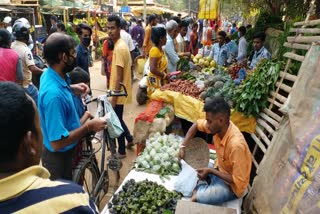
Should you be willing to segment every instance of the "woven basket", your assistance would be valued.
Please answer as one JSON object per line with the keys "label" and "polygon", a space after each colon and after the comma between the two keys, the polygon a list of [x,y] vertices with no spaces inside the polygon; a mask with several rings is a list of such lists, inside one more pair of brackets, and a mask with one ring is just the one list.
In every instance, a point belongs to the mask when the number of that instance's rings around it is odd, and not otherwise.
{"label": "woven basket", "polygon": [[195,169],[201,168],[208,167],[210,155],[208,146],[206,142],[201,138],[194,138],[192,139],[191,139],[188,145],[185,149],[184,160],[191,166]]}

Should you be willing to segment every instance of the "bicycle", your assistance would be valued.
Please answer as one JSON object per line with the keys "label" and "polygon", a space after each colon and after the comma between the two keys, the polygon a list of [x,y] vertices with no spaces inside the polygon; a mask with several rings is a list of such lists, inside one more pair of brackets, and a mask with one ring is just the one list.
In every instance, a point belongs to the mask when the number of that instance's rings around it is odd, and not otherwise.
{"label": "bicycle", "polygon": [[[82,157],[76,167],[73,174],[73,180],[74,182],[84,186],[85,189],[98,207],[104,195],[108,192],[109,182],[109,176],[108,169],[116,172],[117,180],[118,182],[120,178],[120,170],[122,166],[122,162],[116,155],[116,151],[115,140],[110,137],[107,129],[104,129],[103,132],[102,139],[95,138],[95,133],[90,133],[82,139]],[[124,85],[122,83],[120,84],[124,91],[115,91],[107,90],[105,97],[120,96],[128,96],[127,91]],[[90,98],[84,101],[86,105],[92,102],[102,102],[103,110],[100,112],[99,117],[103,117],[107,112],[104,112],[104,109],[105,104],[103,100],[98,98]],[[105,163],[106,147],[110,148],[111,156],[107,163],[107,167],[105,167]],[[96,153],[100,151],[102,151],[100,165],[99,169]],[[98,148],[96,152],[93,147],[93,140],[102,145]],[[86,172],[90,172],[89,177],[86,176]],[[106,98],[105,100],[109,102]]]}

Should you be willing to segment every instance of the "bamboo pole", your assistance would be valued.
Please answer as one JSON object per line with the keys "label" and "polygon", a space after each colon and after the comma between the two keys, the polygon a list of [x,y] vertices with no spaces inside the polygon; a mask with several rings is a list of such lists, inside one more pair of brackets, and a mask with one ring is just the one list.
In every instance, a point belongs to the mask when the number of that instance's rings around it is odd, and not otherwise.
{"label": "bamboo pole", "polygon": [[309,50],[311,46],[312,45],[305,44],[293,43],[285,42],[284,45],[286,47],[294,49],[307,50]]}

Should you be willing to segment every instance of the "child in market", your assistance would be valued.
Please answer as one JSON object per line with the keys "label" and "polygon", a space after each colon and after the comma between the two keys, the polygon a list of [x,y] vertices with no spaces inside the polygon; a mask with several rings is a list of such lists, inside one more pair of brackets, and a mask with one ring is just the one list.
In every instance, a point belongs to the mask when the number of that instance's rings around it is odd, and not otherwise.
{"label": "child in market", "polygon": [[[74,102],[78,115],[80,119],[80,123],[82,124],[86,121],[91,117],[93,117],[91,113],[87,111],[83,103],[82,99],[81,94],[73,94]],[[75,67],[74,70],[69,73],[70,81],[71,79],[71,84],[85,83],[85,84],[89,85],[90,79],[89,74],[81,68],[79,67]]]}
{"label": "child in market", "polygon": [[[82,95],[80,94],[73,94],[74,105],[75,105],[80,121],[81,124],[84,124],[88,119],[93,118],[93,116],[88,110],[87,112],[84,103],[83,105]],[[90,81],[90,78],[88,73],[81,68],[77,67],[69,73],[70,81],[71,79],[71,84],[84,83],[88,85],[89,85]],[[80,140],[77,145],[75,149],[75,152],[73,158],[72,168],[75,169],[82,157],[82,140]]]}

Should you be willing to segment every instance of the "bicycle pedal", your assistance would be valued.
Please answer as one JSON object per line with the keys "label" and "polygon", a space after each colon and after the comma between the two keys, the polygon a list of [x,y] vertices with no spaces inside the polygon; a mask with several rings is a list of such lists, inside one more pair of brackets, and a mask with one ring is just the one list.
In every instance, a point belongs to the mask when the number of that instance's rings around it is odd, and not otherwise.
{"label": "bicycle pedal", "polygon": [[120,170],[122,167],[122,161],[119,159],[115,157],[111,157],[109,160],[108,165],[109,169],[113,170],[114,171],[120,171]]}

